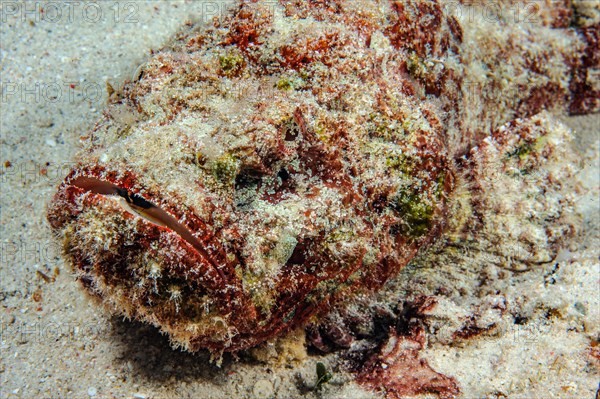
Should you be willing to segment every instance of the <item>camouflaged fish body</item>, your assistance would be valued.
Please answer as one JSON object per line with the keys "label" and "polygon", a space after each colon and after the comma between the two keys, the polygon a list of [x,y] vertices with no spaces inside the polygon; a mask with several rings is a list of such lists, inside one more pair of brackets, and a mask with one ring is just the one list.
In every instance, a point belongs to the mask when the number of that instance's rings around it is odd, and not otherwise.
{"label": "camouflaged fish body", "polygon": [[192,351],[207,347],[214,353],[244,349],[315,320],[338,303],[377,290],[443,231],[458,169],[455,162],[498,127],[515,118],[533,115],[544,109],[577,112],[598,110],[598,94],[588,87],[582,70],[591,68],[594,27],[582,32],[548,27],[561,22],[547,9],[538,24],[495,22],[469,23],[440,2],[345,1],[321,2],[240,3],[229,14],[208,24],[189,25],[141,67],[135,79],[111,95],[105,117],[99,121],[78,159],[79,164],[62,183],[47,213],[51,225],[63,238],[65,254],[86,289],[118,313],[156,325],[178,345]]}

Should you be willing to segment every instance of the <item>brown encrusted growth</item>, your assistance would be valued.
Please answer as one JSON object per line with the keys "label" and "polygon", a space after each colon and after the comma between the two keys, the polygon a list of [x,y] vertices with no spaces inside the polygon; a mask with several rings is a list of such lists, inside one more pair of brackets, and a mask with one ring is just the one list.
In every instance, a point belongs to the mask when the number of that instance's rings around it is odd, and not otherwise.
{"label": "brown encrusted growth", "polygon": [[[103,119],[97,124],[75,168],[60,187],[47,213],[51,226],[62,236],[65,253],[85,287],[116,312],[153,324],[169,334],[174,344],[192,351],[207,347],[214,354],[245,349],[320,318],[339,302],[351,301],[354,295],[378,290],[423,248],[439,237],[448,220],[448,199],[456,188],[455,159],[466,153],[473,143],[488,151],[495,149],[480,139],[518,115],[529,115],[545,108],[564,109],[570,97],[568,76],[584,45],[575,33],[565,33],[557,43],[540,35],[544,27],[513,29],[509,26],[467,24],[458,17],[446,14],[442,2],[428,1],[356,3],[342,0],[334,2],[244,2],[209,27],[189,26],[168,46],[154,54],[119,94],[113,96]],[[497,132],[493,137],[499,144],[521,139],[525,148],[538,138],[520,124]],[[471,160],[463,163],[477,172],[479,150],[471,150]],[[524,174],[540,154],[520,160]],[[577,77],[592,64],[584,60]],[[503,97],[506,88],[515,90],[511,98]],[[474,190],[486,188],[475,183]]]}
{"label": "brown encrusted growth", "polygon": [[387,342],[382,346],[382,350],[379,356],[366,365],[364,370],[359,377],[360,382],[377,390],[384,390],[387,399],[398,399],[426,394],[434,394],[442,399],[456,398],[460,391],[455,380],[433,370],[426,361],[419,357],[419,353],[425,342],[425,334],[423,328],[418,328],[406,335],[390,334]]}
{"label": "brown encrusted growth", "polygon": [[398,49],[403,49],[407,51],[414,51],[418,57],[425,57],[432,54],[437,55],[444,52],[447,48],[446,38],[441,37],[442,13],[442,9],[440,3],[436,2],[410,2],[394,1],[393,5],[395,13],[392,25],[387,29],[386,34],[390,39],[391,44]]}
{"label": "brown encrusted growth", "polygon": [[452,378],[441,374],[432,369],[425,359],[420,358],[420,352],[426,344],[426,335],[423,327],[418,324],[418,318],[436,306],[435,298],[420,296],[413,301],[405,303],[404,307],[403,316],[398,322],[398,326],[389,333],[387,341],[382,343],[377,353],[367,360],[358,376],[358,381],[377,390],[384,390],[387,399],[398,399],[426,394],[434,394],[442,399],[448,399],[455,398],[460,392],[457,382]]}
{"label": "brown encrusted growth", "polygon": [[572,94],[572,98],[569,110],[572,114],[583,114],[600,111],[600,23],[596,25],[584,28],[580,31],[586,43],[586,48],[577,66],[573,72],[573,77],[571,81],[570,88]]}
{"label": "brown encrusted growth", "polygon": [[486,321],[482,326],[482,314],[488,311],[492,310],[501,315],[505,313],[506,309],[506,302],[503,297],[503,300],[494,302],[491,306],[484,306],[483,309],[477,309],[461,320],[461,327],[452,333],[452,339],[467,339],[491,332],[497,327],[497,323]]}
{"label": "brown encrusted growth", "polygon": [[269,5],[257,7],[254,5],[248,5],[240,4],[238,10],[230,17],[226,17],[224,21],[220,24],[228,26],[228,31],[222,44],[227,45],[235,45],[244,51],[251,51],[253,47],[260,46],[265,41],[264,37],[268,32],[268,28],[272,23],[272,9]]}
{"label": "brown encrusted growth", "polygon": [[350,0],[336,0],[332,1],[322,0],[282,0],[281,3],[284,8],[285,15],[290,17],[305,18],[314,18],[316,21],[334,23],[346,26],[350,25],[359,32],[368,46],[373,33],[387,23],[386,13],[391,9],[392,5],[387,1],[377,1],[363,2],[358,8],[356,3]]}

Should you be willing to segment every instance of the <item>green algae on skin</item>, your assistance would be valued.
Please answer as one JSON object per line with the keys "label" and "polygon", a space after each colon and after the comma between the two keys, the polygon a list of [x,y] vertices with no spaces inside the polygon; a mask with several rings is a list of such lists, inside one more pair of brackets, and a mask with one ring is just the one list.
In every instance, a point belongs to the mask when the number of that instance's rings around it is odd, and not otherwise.
{"label": "green algae on skin", "polygon": [[224,154],[212,162],[211,167],[212,172],[215,178],[218,182],[222,184],[231,185],[234,183],[235,179],[239,172],[241,162],[232,154]]}
{"label": "green algae on skin", "polygon": [[221,69],[225,76],[229,77],[238,76],[242,71],[245,65],[245,61],[244,57],[240,54],[229,52],[224,55],[219,55],[219,64]]}

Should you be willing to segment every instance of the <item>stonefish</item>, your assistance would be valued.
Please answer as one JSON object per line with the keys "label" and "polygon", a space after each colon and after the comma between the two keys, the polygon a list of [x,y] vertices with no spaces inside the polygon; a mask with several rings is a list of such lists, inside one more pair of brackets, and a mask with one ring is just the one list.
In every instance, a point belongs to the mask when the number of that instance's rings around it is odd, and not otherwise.
{"label": "stonefish", "polygon": [[[206,347],[214,354],[242,350],[318,320],[335,307],[379,290],[418,253],[439,237],[455,215],[448,211],[460,185],[458,176],[467,176],[482,144],[512,143],[503,157],[518,163],[547,147],[537,132],[541,119],[528,119],[542,111],[580,113],[598,111],[598,25],[591,25],[570,1],[537,3],[535,9],[520,10],[518,1],[502,1],[501,13],[491,13],[470,2],[363,0],[308,1],[240,2],[228,13],[206,24],[188,24],[163,48],[155,53],[121,89],[110,92],[108,108],[89,136],[74,168],[58,189],[48,211],[49,224],[62,239],[64,253],[84,288],[115,312],[159,327],[176,344],[192,352]],[[507,12],[509,6],[524,12]]]}

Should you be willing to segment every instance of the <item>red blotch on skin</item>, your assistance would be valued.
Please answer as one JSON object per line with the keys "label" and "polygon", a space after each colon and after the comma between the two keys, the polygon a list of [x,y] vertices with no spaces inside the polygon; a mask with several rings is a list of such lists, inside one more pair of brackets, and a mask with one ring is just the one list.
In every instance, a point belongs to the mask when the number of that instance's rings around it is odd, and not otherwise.
{"label": "red blotch on skin", "polygon": [[432,53],[436,53],[438,49],[438,38],[442,23],[442,10],[438,3],[426,3],[408,4],[399,1],[393,3],[397,18],[395,24],[387,28],[385,32],[390,39],[391,44],[398,49],[407,48],[414,51],[421,57],[426,57],[428,48]]}

